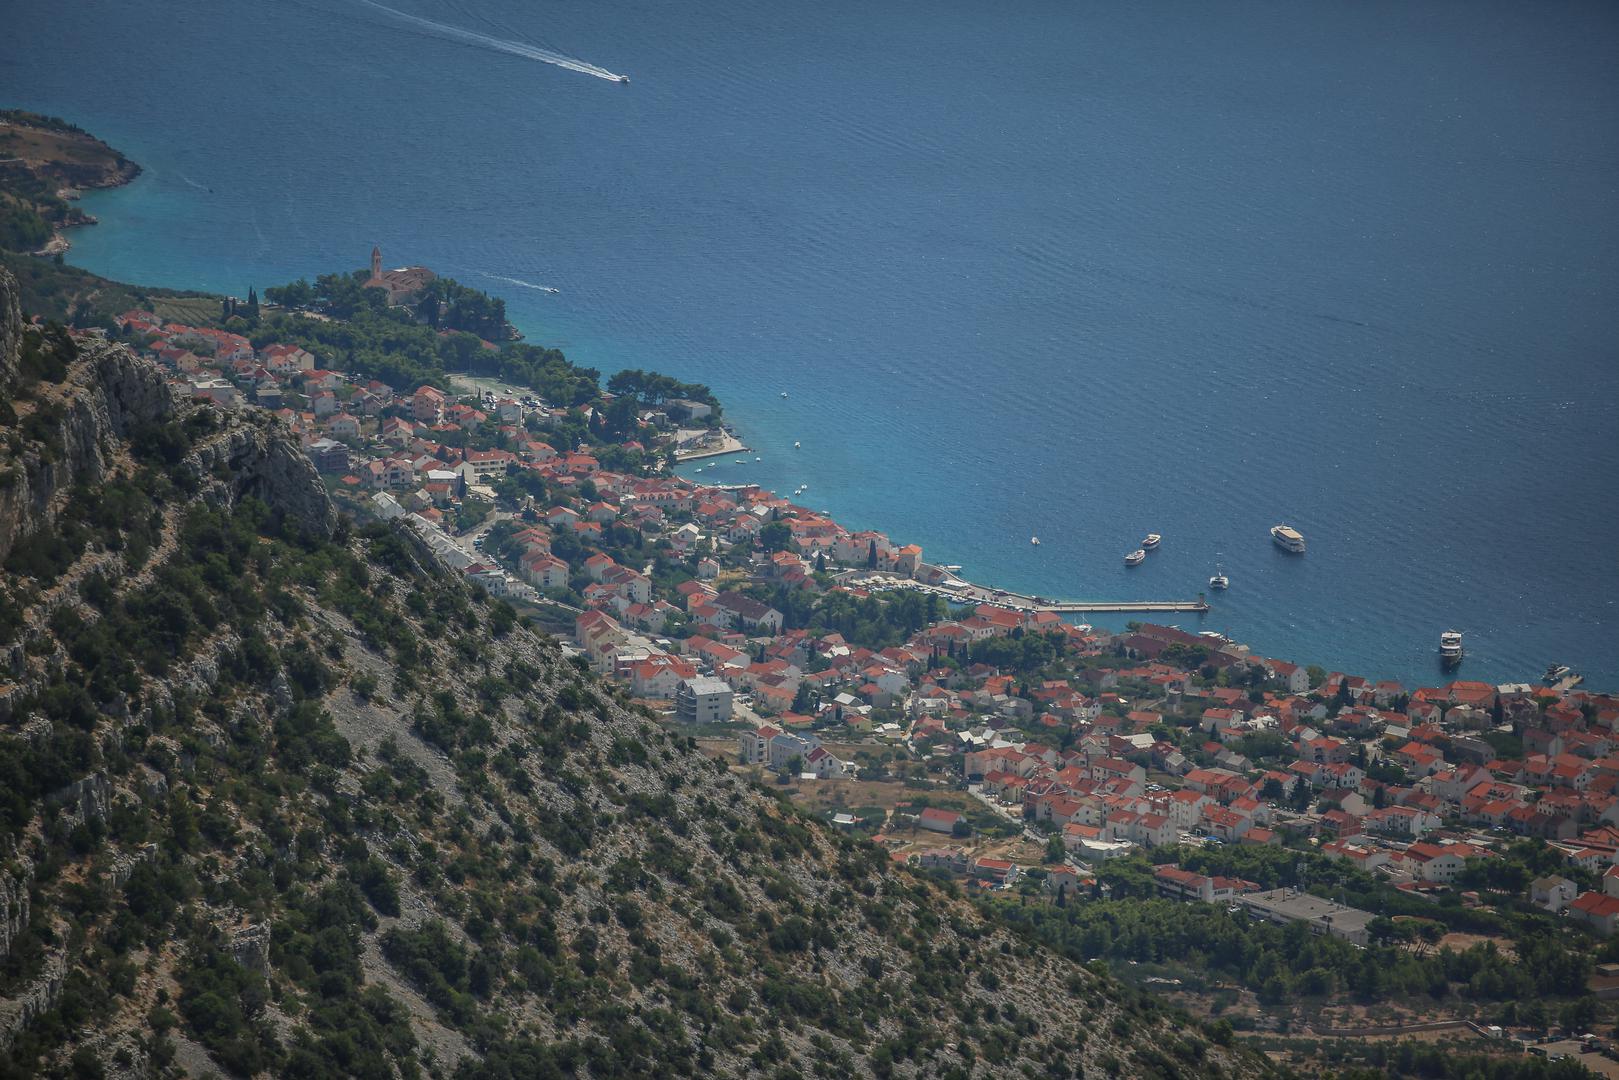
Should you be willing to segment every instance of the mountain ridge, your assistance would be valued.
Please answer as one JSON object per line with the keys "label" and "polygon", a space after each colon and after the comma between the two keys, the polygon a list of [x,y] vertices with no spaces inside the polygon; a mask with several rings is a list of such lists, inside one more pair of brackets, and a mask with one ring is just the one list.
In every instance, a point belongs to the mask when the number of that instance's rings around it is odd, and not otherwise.
{"label": "mountain ridge", "polygon": [[1012,935],[944,885],[892,866],[884,850],[808,820],[659,726],[496,601],[439,571],[404,529],[339,520],[306,458],[274,419],[175,399],[152,366],[117,346],[24,327],[13,315],[1,329],[13,477],[5,531],[4,654],[11,665],[0,737],[0,1078],[47,1070],[130,1077],[218,1071],[241,1076],[888,1075],[1259,1075],[1269,1066],[1206,1035],[1195,1021]]}

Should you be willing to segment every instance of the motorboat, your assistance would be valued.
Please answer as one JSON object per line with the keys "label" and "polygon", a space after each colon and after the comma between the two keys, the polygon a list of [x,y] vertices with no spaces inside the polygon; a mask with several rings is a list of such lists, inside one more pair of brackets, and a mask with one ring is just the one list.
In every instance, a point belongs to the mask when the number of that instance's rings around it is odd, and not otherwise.
{"label": "motorboat", "polygon": [[1156,548],[1161,542],[1162,538],[1160,534],[1152,533],[1148,533],[1141,543],[1141,549],[1149,551]]}
{"label": "motorboat", "polygon": [[1290,525],[1280,524],[1271,527],[1270,534],[1276,545],[1287,551],[1294,553],[1304,553],[1306,549],[1305,539],[1299,531]]}
{"label": "motorboat", "polygon": [[621,84],[626,85],[630,83],[630,78],[626,75],[617,75],[617,81]]}
{"label": "motorboat", "polygon": [[801,447],[801,443],[796,441],[795,442],[792,448],[797,449]]}
{"label": "motorboat", "polygon": [[1571,668],[1565,665],[1550,664],[1542,680],[1549,685],[1554,684],[1569,676],[1572,672]]}
{"label": "motorboat", "polygon": [[1223,569],[1217,568],[1217,573],[1210,577],[1208,584],[1210,588],[1218,590],[1225,590],[1229,588],[1230,582],[1228,576],[1224,574]]}
{"label": "motorboat", "polygon": [[1460,663],[1464,656],[1462,632],[1452,630],[1448,630],[1441,633],[1439,651],[1442,663],[1449,667]]}
{"label": "motorboat", "polygon": [[1143,562],[1146,558],[1146,551],[1141,549],[1136,549],[1124,557],[1124,561],[1127,566],[1136,566]]}
{"label": "motorboat", "polygon": [[1031,536],[1030,543],[1034,546],[1039,546],[1041,542],[1037,536]]}

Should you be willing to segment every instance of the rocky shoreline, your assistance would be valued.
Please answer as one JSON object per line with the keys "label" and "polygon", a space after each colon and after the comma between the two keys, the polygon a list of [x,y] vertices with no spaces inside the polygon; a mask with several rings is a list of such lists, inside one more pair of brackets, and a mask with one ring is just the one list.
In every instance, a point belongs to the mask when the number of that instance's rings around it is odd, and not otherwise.
{"label": "rocky shoreline", "polygon": [[61,255],[72,248],[65,230],[98,223],[96,218],[74,205],[86,190],[107,190],[128,184],[141,174],[142,167],[88,132],[57,118],[16,110],[0,110],[0,167],[10,166],[27,187],[46,190],[12,192],[15,196],[32,204],[34,211],[53,227],[49,240],[32,254],[47,256]]}

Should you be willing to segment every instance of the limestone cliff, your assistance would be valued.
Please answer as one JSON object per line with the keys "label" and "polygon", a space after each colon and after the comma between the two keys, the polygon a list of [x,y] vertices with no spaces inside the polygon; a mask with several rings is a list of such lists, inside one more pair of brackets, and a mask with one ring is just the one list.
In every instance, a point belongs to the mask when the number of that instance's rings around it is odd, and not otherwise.
{"label": "limestone cliff", "polygon": [[[165,382],[160,368],[121,345],[90,340],[77,343],[66,381],[59,386],[36,385],[27,402],[15,401],[15,412],[42,420],[32,427],[33,440],[14,442],[0,482],[0,560],[4,560],[18,540],[53,521],[62,494],[75,484],[97,484],[105,479],[125,440],[149,425],[186,418],[197,410],[212,407],[181,400]],[[232,503],[250,495],[303,520],[320,535],[329,536],[337,518],[314,469],[290,436],[265,413],[216,410],[218,424],[193,446],[181,468],[208,486],[212,501]],[[12,402],[23,379],[19,364],[26,333],[18,306],[16,281],[0,268],[0,398]]]}
{"label": "limestone cliff", "polygon": [[8,271],[0,269],[0,397],[7,396],[17,374],[21,345],[21,318],[19,293],[15,279]]}

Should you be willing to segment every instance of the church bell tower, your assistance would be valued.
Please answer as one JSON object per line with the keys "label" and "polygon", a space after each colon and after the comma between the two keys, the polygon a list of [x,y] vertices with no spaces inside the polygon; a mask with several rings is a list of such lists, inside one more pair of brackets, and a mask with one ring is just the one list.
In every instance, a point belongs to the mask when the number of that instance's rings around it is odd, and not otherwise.
{"label": "church bell tower", "polygon": [[376,280],[381,277],[382,265],[382,258],[379,246],[374,246],[371,256],[371,279]]}

